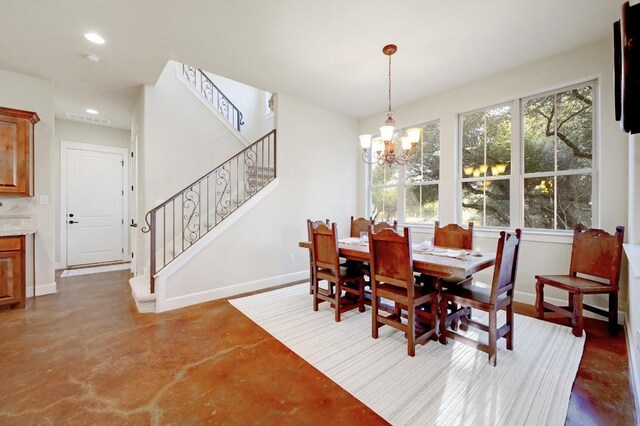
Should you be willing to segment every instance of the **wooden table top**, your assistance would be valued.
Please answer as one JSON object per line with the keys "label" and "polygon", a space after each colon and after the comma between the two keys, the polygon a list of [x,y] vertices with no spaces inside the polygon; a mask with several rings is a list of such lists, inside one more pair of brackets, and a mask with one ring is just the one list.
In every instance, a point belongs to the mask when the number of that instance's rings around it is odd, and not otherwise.
{"label": "wooden table top", "polygon": [[[469,276],[477,272],[492,266],[495,264],[495,254],[482,252],[482,256],[474,256],[468,255],[463,259],[454,258],[426,253],[421,250],[417,251],[414,249],[412,255],[414,272],[425,274],[438,277],[465,276]],[[347,243],[339,243],[339,253],[341,257],[352,260],[364,262],[369,262],[369,250],[367,245]],[[301,241],[298,246],[302,248],[311,249],[311,241]]]}

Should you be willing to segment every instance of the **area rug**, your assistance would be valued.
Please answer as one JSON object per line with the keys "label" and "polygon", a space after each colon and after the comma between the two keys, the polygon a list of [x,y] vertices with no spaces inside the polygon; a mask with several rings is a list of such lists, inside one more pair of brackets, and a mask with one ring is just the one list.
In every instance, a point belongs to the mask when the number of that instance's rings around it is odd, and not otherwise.
{"label": "area rug", "polygon": [[[321,304],[318,312],[313,312],[308,283],[228,301],[235,307],[309,363],[392,424],[449,425],[467,424],[474,425],[503,424],[564,425],[571,391],[583,350],[585,337],[575,338],[569,328],[518,315],[514,319],[514,351],[506,350],[504,338],[499,342],[496,367],[489,367],[486,354],[460,343],[451,341],[446,346],[434,341],[416,347],[416,357],[409,358],[403,333],[389,327],[381,328],[378,340],[371,337],[371,310],[361,313],[356,310],[343,315],[341,323],[334,322],[333,311],[327,303]],[[467,335],[475,339],[478,335],[470,330]],[[498,325],[502,324],[505,317],[498,317]]]}
{"label": "area rug", "polygon": [[73,269],[69,269],[62,272],[60,276],[63,277],[67,277],[83,275],[114,271],[131,269],[131,265],[128,261],[127,263],[118,264],[92,267]]}

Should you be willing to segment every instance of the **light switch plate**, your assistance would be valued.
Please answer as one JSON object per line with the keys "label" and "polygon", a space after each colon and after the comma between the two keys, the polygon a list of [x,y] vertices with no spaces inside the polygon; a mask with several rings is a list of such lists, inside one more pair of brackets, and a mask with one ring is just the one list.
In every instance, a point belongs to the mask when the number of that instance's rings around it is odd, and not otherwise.
{"label": "light switch plate", "polygon": [[40,195],[39,197],[39,201],[40,205],[48,205],[48,196],[46,195]]}

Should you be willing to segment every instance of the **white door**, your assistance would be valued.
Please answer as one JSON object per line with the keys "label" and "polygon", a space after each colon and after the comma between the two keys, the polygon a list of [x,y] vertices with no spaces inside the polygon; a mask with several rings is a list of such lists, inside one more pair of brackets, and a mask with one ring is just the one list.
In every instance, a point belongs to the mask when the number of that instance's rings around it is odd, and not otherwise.
{"label": "white door", "polygon": [[68,266],[118,261],[124,261],[124,251],[123,230],[126,225],[124,219],[124,155],[120,153],[93,151],[88,149],[67,148],[66,167],[67,199],[66,208],[67,262]]}

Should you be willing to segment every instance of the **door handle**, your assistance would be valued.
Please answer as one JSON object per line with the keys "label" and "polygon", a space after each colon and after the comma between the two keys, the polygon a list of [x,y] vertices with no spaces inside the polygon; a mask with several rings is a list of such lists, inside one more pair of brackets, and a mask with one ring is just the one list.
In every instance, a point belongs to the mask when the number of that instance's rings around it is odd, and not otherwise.
{"label": "door handle", "polygon": [[133,221],[130,225],[130,227],[137,228],[138,226],[138,224],[137,223],[133,223]]}
{"label": "door handle", "polygon": [[74,224],[79,223],[79,222],[71,220],[67,223],[72,224]]}

